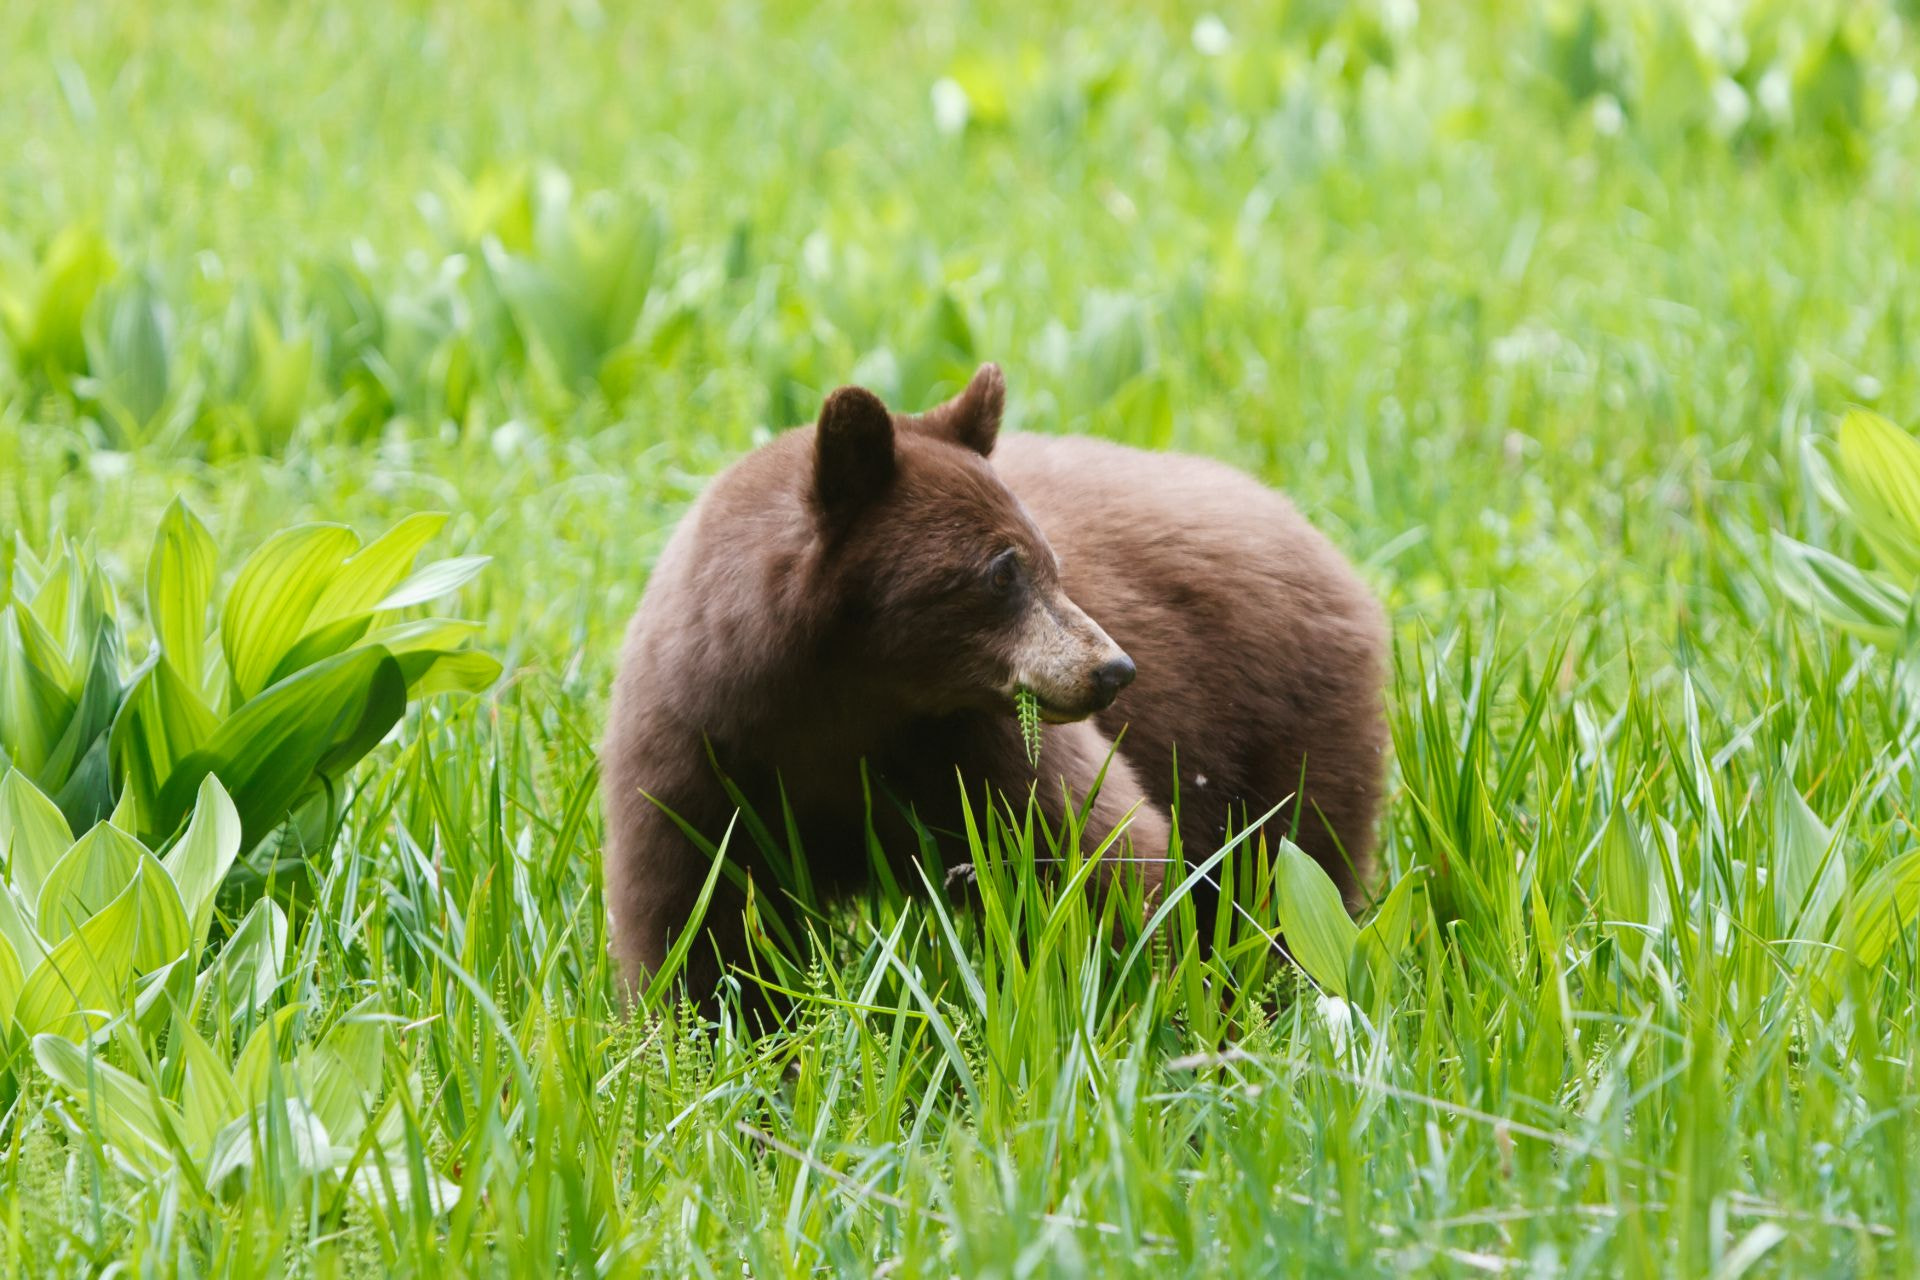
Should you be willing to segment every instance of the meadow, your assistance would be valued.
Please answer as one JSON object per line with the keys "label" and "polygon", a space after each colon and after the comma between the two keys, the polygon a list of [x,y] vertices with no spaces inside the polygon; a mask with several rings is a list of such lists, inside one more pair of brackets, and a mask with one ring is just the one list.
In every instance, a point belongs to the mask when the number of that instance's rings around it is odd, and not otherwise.
{"label": "meadow", "polygon": [[[1057,5],[398,3],[156,5],[11,0],[0,50],[0,845],[0,1257],[11,1274],[1211,1275],[1913,1275],[1920,1268],[1919,633],[1920,384],[1913,353],[1920,269],[1920,14],[1902,0],[1658,4],[1655,0]],[[795,993],[789,1025],[758,1037],[660,994],[622,1017],[606,952],[596,751],[619,637],[667,533],[707,477],[853,380],[906,407],[944,398],[984,359],[1007,369],[1010,426],[1218,455],[1281,487],[1364,568],[1394,624],[1393,771],[1378,902],[1347,926],[1281,849],[1186,850],[1242,904],[1204,949],[1177,902],[1141,930],[1034,866],[1049,844],[1018,811],[978,815],[974,910],[902,887],[815,912],[801,871],[756,888],[769,978]],[[733,833],[779,847],[776,814]]]}

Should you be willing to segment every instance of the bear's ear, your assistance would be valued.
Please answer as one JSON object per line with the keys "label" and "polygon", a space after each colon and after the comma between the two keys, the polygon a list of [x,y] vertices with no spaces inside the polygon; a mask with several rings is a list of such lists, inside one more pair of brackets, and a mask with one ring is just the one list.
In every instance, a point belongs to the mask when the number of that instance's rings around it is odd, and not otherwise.
{"label": "bear's ear", "polygon": [[814,494],[818,506],[831,522],[849,516],[877,496],[891,480],[895,471],[894,431],[891,413],[876,395],[860,386],[844,386],[831,393],[824,403],[816,426]]}
{"label": "bear's ear", "polygon": [[982,456],[989,456],[996,441],[1005,405],[1006,392],[1004,376],[998,364],[989,363],[981,365],[964,390],[955,398],[919,416],[917,421],[927,429],[974,450]]}

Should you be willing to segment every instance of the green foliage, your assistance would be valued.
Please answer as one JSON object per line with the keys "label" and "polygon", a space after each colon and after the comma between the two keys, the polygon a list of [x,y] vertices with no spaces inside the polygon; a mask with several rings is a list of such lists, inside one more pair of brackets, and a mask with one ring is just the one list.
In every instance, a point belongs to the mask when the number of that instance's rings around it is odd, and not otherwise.
{"label": "green foliage", "polygon": [[1871,569],[1776,532],[1773,539],[1779,585],[1796,603],[1886,649],[1911,658],[1920,642],[1916,602],[1920,602],[1920,443],[1880,415],[1854,408],[1842,417],[1830,460],[1816,441],[1810,443],[1805,457],[1817,493],[1871,554]]}
{"label": "green foliage", "polygon": [[[1913,343],[1916,44],[1910,3],[1223,3],[1208,12],[1039,7],[471,5],[113,6],[17,0],[0,53],[13,130],[0,157],[0,661],[9,884],[0,931],[23,968],[38,967],[42,890],[77,843],[49,907],[64,961],[33,997],[48,1040],[9,1032],[0,1110],[0,1259],[22,1273],[541,1274],[1908,1275],[1920,1265],[1914,711],[1901,443],[1848,404],[1910,427],[1920,416]],[[725,847],[763,855],[749,903],[762,980],[795,992],[788,1026],[753,1039],[659,995],[623,1021],[609,970],[595,753],[622,622],[701,478],[850,379],[912,406],[950,392],[986,357],[1010,370],[1009,425],[1211,453],[1285,487],[1379,587],[1394,625],[1393,776],[1373,902],[1343,925],[1315,868],[1281,848],[1189,848],[1153,914],[1085,843],[975,795],[955,902],[893,849],[874,899],[825,903],[780,814],[742,815]],[[444,537],[499,557],[462,591],[464,623],[357,617],[381,597],[291,576],[355,563],[337,525],[387,530],[444,509]],[[498,652],[516,671],[482,698],[410,700],[401,731],[368,742],[406,682],[408,637],[427,650]],[[208,777],[229,795],[242,849],[201,913],[217,864],[184,857]],[[283,742],[245,709],[285,688],[291,748],[259,749],[162,793],[215,735]],[[171,951],[185,918],[191,957],[110,992],[80,985]],[[1209,877],[1227,903],[1202,946],[1191,901]],[[151,929],[95,925],[124,894]],[[1779,607],[1783,585],[1844,626]]]}

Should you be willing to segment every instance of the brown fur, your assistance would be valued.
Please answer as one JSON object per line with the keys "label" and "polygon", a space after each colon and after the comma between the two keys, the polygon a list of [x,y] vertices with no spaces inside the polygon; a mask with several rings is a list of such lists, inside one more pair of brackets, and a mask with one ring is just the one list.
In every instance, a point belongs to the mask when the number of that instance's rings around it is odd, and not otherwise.
{"label": "brown fur", "polygon": [[[1035,689],[1054,723],[1043,733],[1038,795],[1050,823],[1062,821],[1062,784],[1083,798],[1125,729],[1094,805],[1088,838],[1101,839],[1136,805],[1127,837],[1153,891],[1169,841],[1177,747],[1181,839],[1189,861],[1215,850],[1224,832],[1301,792],[1298,839],[1355,903],[1368,875],[1382,778],[1384,629],[1379,608],[1347,563],[1281,496],[1223,464],[1085,439],[997,434],[1005,390],[997,367],[985,366],[957,400],[919,417],[894,416],[867,391],[847,387],[828,398],[817,426],[784,433],[715,479],[669,541],[627,635],[603,754],[608,828],[606,884],[614,953],[629,984],[641,983],[688,920],[709,865],[658,805],[716,841],[734,814],[704,745],[766,820],[776,823],[785,793],[817,883],[829,892],[858,890],[868,872],[860,765],[934,830],[959,828],[959,779],[1020,798],[1036,777],[1024,754],[1010,696],[1016,683]],[[689,983],[708,991],[720,975],[713,955],[742,959],[738,899],[722,897],[707,914],[712,943],[690,955]],[[883,800],[870,807],[883,847],[912,853],[911,827]],[[1276,821],[1284,832],[1296,821],[1290,804]]]}

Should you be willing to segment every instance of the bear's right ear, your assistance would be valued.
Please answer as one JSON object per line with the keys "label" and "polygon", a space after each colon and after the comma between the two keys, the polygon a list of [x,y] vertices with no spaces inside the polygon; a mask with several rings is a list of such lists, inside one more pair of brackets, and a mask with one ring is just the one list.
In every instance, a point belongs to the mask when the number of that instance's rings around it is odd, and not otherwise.
{"label": "bear's right ear", "polygon": [[891,412],[876,395],[862,387],[846,385],[829,394],[823,405],[816,428],[814,492],[815,502],[830,522],[844,519],[878,496],[891,481],[895,471],[894,430]]}

